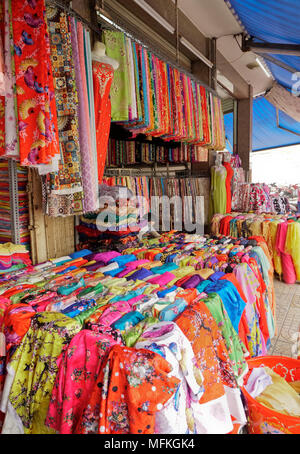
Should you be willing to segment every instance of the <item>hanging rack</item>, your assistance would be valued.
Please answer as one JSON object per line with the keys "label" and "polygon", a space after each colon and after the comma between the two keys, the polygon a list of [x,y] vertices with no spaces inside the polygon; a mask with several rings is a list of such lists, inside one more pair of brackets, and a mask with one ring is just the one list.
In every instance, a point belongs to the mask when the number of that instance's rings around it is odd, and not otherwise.
{"label": "hanging rack", "polygon": [[[159,49],[153,46],[153,43],[143,36],[138,32],[136,30],[132,31],[128,25],[120,18],[111,17],[109,13],[97,5],[96,6],[96,13],[98,21],[103,29],[112,30],[116,30],[124,33],[127,37],[136,42],[154,54],[155,56],[163,61],[189,77],[190,79],[199,84],[203,87],[209,92],[216,96],[217,98],[221,99],[218,93],[214,89],[210,87],[194,75],[182,67],[176,60],[172,60],[169,56]],[[178,36],[178,42],[179,40],[179,34]]]}

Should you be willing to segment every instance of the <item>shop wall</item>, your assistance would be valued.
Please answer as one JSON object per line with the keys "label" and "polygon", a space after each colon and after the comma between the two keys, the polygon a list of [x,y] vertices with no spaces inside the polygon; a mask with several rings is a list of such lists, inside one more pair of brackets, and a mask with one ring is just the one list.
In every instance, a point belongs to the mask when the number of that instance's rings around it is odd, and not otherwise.
{"label": "shop wall", "polygon": [[28,182],[29,219],[30,224],[29,228],[31,241],[31,257],[34,264],[41,263],[53,258],[58,258],[75,252],[75,217],[54,218],[44,215],[43,209],[42,190],[39,176],[34,169],[29,169]]}

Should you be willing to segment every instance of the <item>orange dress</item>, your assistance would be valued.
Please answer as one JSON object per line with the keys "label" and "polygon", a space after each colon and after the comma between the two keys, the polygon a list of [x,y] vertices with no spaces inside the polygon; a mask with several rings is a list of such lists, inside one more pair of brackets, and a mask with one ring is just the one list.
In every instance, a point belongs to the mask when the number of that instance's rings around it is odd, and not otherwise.
{"label": "orange dress", "polygon": [[231,187],[231,183],[234,173],[234,172],[229,162],[224,162],[223,165],[226,169],[227,172],[226,183],[227,202],[226,207],[226,212],[229,213],[231,212],[232,204],[231,206],[232,198]]}
{"label": "orange dress", "polygon": [[110,91],[113,80],[114,72],[113,67],[109,64],[93,61],[93,74],[94,96],[95,111],[96,133],[97,148],[98,170],[98,180],[101,185],[102,182],[106,160],[111,121],[111,110]]}

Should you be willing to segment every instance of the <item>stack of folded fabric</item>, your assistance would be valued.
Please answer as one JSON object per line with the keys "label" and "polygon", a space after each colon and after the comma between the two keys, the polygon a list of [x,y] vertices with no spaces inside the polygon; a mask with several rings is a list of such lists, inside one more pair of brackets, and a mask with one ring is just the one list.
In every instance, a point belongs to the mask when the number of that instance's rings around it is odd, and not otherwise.
{"label": "stack of folded fabric", "polygon": [[136,206],[136,202],[130,189],[122,186],[108,186],[103,184],[99,186],[100,208],[96,213],[92,213],[81,216],[80,221],[80,225],[76,227],[79,235],[80,248],[87,248],[96,251],[103,250],[103,251],[112,249],[120,251],[133,245],[137,240],[140,230],[147,224],[147,220],[140,220],[139,211],[139,207]]}
{"label": "stack of folded fabric", "polygon": [[0,274],[8,273],[31,265],[31,260],[28,252],[25,246],[21,245],[16,245],[12,243],[6,243],[4,244],[0,244]]}

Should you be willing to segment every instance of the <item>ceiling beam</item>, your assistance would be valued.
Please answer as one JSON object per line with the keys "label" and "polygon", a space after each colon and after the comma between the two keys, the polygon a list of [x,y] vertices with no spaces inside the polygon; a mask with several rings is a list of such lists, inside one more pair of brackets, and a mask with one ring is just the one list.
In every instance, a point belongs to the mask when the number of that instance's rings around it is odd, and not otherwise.
{"label": "ceiling beam", "polygon": [[216,55],[216,62],[217,68],[223,76],[227,78],[234,86],[233,94],[235,98],[240,99],[247,99],[249,96],[249,85],[234,68],[225,58],[221,52],[217,50]]}
{"label": "ceiling beam", "polygon": [[288,55],[300,56],[300,45],[296,44],[277,43],[263,42],[259,42],[255,41],[253,37],[247,38],[243,34],[242,44],[242,48],[243,52],[254,51],[252,52],[257,52],[265,54],[266,53]]}

